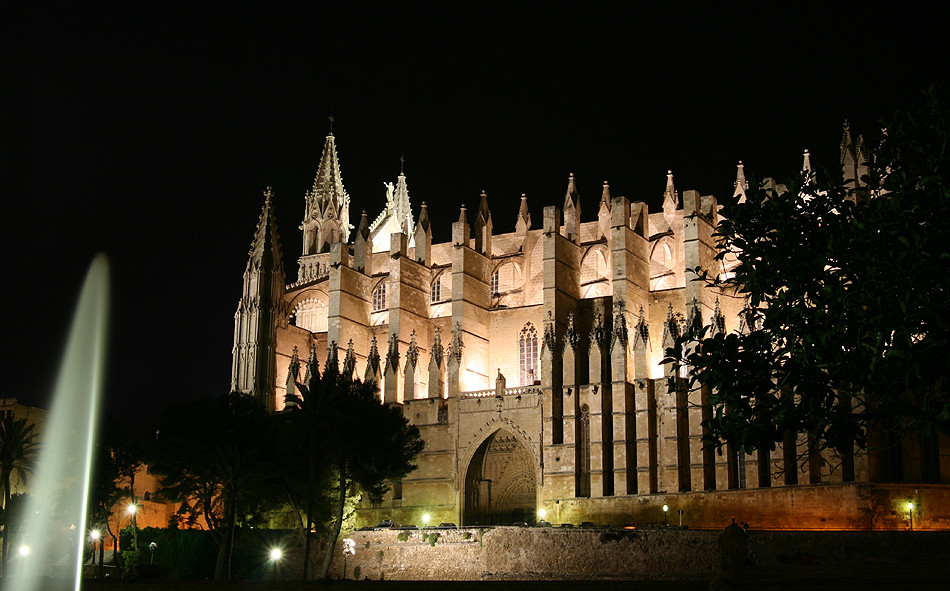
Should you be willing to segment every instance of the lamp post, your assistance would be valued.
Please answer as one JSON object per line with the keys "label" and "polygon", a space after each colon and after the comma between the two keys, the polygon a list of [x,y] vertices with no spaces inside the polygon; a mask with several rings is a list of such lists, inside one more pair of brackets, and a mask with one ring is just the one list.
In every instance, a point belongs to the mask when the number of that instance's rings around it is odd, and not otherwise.
{"label": "lamp post", "polygon": [[910,531],[913,531],[913,515],[914,505],[913,501],[909,501],[908,503],[909,517]]}
{"label": "lamp post", "polygon": [[665,503],[662,507],[663,512],[664,516],[664,525],[667,525],[667,516],[669,508]]}
{"label": "lamp post", "polygon": [[[101,560],[102,552],[101,548],[102,548],[103,541],[99,530],[95,529],[90,531],[89,537],[93,542],[93,553],[92,562],[96,567],[96,578],[101,578],[101,572],[102,564]],[[98,549],[100,558],[97,565],[96,555]]]}
{"label": "lamp post", "polygon": [[269,554],[270,560],[272,564],[272,580],[276,582],[276,575],[277,563],[281,560],[282,556],[282,551],[278,548],[272,548]]}
{"label": "lamp post", "polygon": [[428,528],[430,520],[430,515],[425,513],[422,517],[424,528]]}
{"label": "lamp post", "polygon": [[151,555],[150,560],[150,564],[154,564],[154,558],[155,552],[157,549],[157,543],[153,541],[149,544],[149,548]]}
{"label": "lamp post", "polygon": [[137,522],[136,518],[138,506],[135,498],[133,498],[133,502],[129,504],[127,510],[131,517],[131,525],[133,533],[133,548],[136,552],[139,550],[138,541]]}
{"label": "lamp post", "polygon": [[545,521],[546,515],[546,510],[542,508],[538,509],[537,513],[538,521],[541,522]]}

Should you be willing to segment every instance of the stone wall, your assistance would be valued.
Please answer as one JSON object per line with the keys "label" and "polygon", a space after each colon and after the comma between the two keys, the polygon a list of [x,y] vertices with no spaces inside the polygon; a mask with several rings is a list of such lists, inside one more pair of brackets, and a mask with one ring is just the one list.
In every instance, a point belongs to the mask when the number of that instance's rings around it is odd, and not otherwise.
{"label": "stone wall", "polygon": [[[353,532],[348,536],[356,542],[356,555],[346,558],[347,578],[353,578],[357,566],[360,578],[395,580],[563,580],[581,579],[676,580],[711,580],[720,569],[719,532],[670,529],[647,530],[531,528],[503,527],[457,530]],[[747,535],[752,576],[794,578],[849,576],[901,577],[942,576],[950,574],[944,553],[950,545],[950,532],[781,532],[753,530]],[[333,578],[343,577],[342,540],[331,571]],[[432,545],[425,538],[435,532],[440,536]]]}

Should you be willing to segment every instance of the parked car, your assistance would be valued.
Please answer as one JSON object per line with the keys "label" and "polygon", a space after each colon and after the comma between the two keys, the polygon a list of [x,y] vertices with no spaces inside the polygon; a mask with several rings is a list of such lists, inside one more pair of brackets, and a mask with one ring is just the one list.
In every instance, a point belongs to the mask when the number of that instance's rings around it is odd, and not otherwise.
{"label": "parked car", "polygon": [[398,528],[399,524],[394,523],[394,521],[390,519],[386,519],[377,524],[373,529],[378,531],[379,530],[386,530]]}
{"label": "parked car", "polygon": [[457,525],[453,523],[444,522],[435,527],[437,528],[435,529],[458,529]]}

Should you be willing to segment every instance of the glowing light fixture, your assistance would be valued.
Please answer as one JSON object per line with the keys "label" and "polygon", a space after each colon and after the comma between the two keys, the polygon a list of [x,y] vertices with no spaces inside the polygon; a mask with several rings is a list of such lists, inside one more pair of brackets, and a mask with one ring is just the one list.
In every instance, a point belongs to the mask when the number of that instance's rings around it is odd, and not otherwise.
{"label": "glowing light fixture", "polygon": [[94,541],[99,539],[100,538],[100,534],[99,530],[95,529],[91,530],[89,535],[90,539],[94,540]]}
{"label": "glowing light fixture", "polygon": [[424,523],[424,527],[428,527],[430,520],[430,515],[425,513],[422,517],[423,523]]}
{"label": "glowing light fixture", "polygon": [[664,512],[664,513],[668,512],[669,508],[668,505],[664,504],[662,507],[662,509]]}
{"label": "glowing light fixture", "polygon": [[137,507],[135,503],[130,503],[127,508],[127,512],[130,514],[135,514],[137,510]]}
{"label": "glowing light fixture", "polygon": [[29,546],[25,545],[21,545],[18,550],[18,554],[22,557],[29,555],[30,551],[30,550]]}
{"label": "glowing light fixture", "polygon": [[546,516],[546,510],[542,508],[538,510],[538,515],[539,519],[544,520]]}
{"label": "glowing light fixture", "polygon": [[274,548],[270,550],[269,556],[271,561],[276,563],[276,562],[280,561],[282,557],[282,552],[280,548]]}

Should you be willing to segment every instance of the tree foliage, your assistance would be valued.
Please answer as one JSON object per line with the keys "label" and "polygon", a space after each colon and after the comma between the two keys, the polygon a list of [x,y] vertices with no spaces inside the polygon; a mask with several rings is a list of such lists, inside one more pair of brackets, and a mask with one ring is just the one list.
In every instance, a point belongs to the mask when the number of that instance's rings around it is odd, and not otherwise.
{"label": "tree foliage", "polygon": [[160,420],[149,458],[150,472],[162,476],[162,496],[182,502],[180,517],[190,524],[200,523],[210,531],[219,548],[215,579],[230,579],[230,562],[236,528],[274,505],[276,501],[277,477],[270,464],[270,419],[262,404],[250,396],[234,393],[216,400],[204,398],[170,407]]}
{"label": "tree foliage", "polygon": [[2,546],[0,550],[0,559],[6,576],[7,555],[13,519],[11,501],[15,485],[22,482],[33,472],[38,452],[38,443],[34,425],[28,423],[26,419],[15,419],[11,414],[7,414],[0,421],[0,486],[3,490],[3,503],[1,517],[4,528]]}
{"label": "tree foliage", "polygon": [[693,321],[667,354],[667,362],[688,368],[688,388],[710,387],[714,416],[708,423],[711,444],[729,443],[744,449],[774,448],[786,432],[806,434],[814,448],[828,448],[847,456],[855,446],[873,446],[868,433],[886,433],[891,442],[914,430],[926,435],[950,432],[950,401],[947,384],[950,316],[950,207],[947,112],[931,90],[926,105],[916,111],[894,115],[868,158],[868,175],[861,181],[865,188],[850,191],[841,175],[802,176],[784,192],[763,188],[748,192],[746,202],[724,199],[718,228],[719,260],[733,252],[739,259],[734,278],[724,279],[705,269],[693,268],[699,279],[744,299],[744,331],[725,333]]}
{"label": "tree foliage", "polygon": [[[327,532],[328,548],[334,548],[342,526],[347,497],[354,486],[367,495],[372,502],[380,502],[391,482],[403,478],[415,468],[413,461],[424,446],[419,431],[403,417],[401,407],[381,404],[377,397],[378,388],[375,383],[365,383],[352,377],[352,371],[341,372],[331,363],[322,376],[318,370],[315,357],[312,353],[304,381],[296,385],[301,394],[287,396],[292,408],[285,413],[285,420],[304,436],[306,443],[300,447],[308,450],[310,493],[309,505],[312,524],[315,486],[321,474],[331,473],[336,477],[331,486],[336,498]],[[321,570],[321,578],[326,578],[333,552],[326,552]]]}

